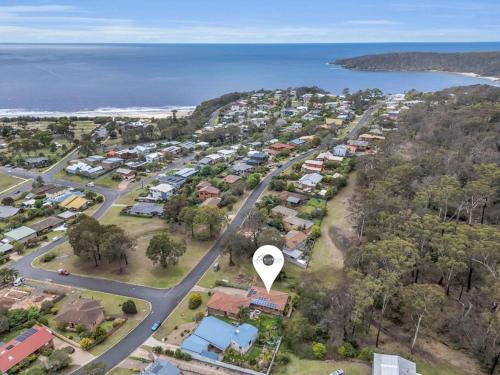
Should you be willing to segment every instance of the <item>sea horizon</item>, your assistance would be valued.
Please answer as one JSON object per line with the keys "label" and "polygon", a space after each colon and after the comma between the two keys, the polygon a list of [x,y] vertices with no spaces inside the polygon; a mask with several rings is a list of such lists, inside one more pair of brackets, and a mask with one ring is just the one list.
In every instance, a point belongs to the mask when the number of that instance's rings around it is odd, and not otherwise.
{"label": "sea horizon", "polygon": [[230,92],[308,86],[317,86],[337,94],[347,87],[352,91],[377,87],[386,93],[399,93],[415,89],[421,91],[434,91],[453,86],[477,84],[499,84],[486,79],[446,72],[372,72],[350,71],[329,63],[337,59],[375,53],[418,51],[441,52],[471,52],[500,51],[500,42],[412,42],[408,43],[0,43],[0,114],[8,112],[21,116],[33,112],[56,112],[69,113],[113,108],[120,111],[128,109],[164,109],[194,107],[203,101]]}

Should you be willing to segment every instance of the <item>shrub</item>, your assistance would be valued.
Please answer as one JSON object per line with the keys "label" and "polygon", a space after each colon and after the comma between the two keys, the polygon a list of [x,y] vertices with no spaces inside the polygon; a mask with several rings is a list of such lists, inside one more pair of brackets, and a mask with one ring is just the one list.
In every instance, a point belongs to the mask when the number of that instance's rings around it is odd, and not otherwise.
{"label": "shrub", "polygon": [[338,354],[339,354],[345,357],[352,358],[356,356],[356,350],[352,344],[348,342],[344,342],[338,349]]}
{"label": "shrub", "polygon": [[203,312],[200,312],[196,313],[195,317],[195,321],[198,322],[202,320],[205,315]]}
{"label": "shrub", "polygon": [[137,308],[135,303],[133,300],[129,299],[122,304],[122,310],[124,314],[136,314],[137,312]]}
{"label": "shrub", "polygon": [[42,260],[43,263],[47,263],[51,261],[56,258],[56,254],[54,253],[47,253],[43,255],[41,260]]}
{"label": "shrub", "polygon": [[276,361],[278,364],[285,365],[289,363],[290,361],[290,357],[286,354],[282,353],[278,353],[276,357]]}
{"label": "shrub", "polygon": [[88,338],[83,338],[80,342],[80,347],[84,350],[88,350],[93,345],[94,341],[92,339]]}
{"label": "shrub", "polygon": [[106,337],[107,333],[105,329],[99,326],[97,327],[96,327],[92,333],[92,338],[96,341],[102,340],[102,339]]}
{"label": "shrub", "polygon": [[189,308],[193,310],[197,308],[201,305],[202,301],[202,298],[200,294],[198,293],[192,293],[189,297]]}
{"label": "shrub", "polygon": [[160,355],[158,354],[162,354],[163,350],[161,346],[154,346],[152,349],[152,350],[154,353]]}
{"label": "shrub", "polygon": [[322,343],[313,343],[312,348],[313,353],[315,358],[321,360],[325,358],[326,352],[326,346]]}
{"label": "shrub", "polygon": [[42,302],[40,310],[41,313],[45,314],[50,312],[50,311],[53,307],[54,306],[54,302],[49,300]]}
{"label": "shrub", "polygon": [[357,356],[357,359],[364,361],[371,362],[373,358],[373,355],[374,351],[372,348],[366,347],[359,351],[359,352]]}

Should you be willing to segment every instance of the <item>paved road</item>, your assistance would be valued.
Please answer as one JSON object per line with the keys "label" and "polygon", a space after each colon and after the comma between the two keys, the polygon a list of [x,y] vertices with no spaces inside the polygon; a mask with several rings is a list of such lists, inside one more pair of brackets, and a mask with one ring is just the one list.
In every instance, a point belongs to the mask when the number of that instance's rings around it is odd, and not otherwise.
{"label": "paved road", "polygon": [[360,120],[353,129],[350,130],[346,137],[348,139],[353,139],[357,138],[359,132],[362,127],[365,126],[368,120],[372,115],[375,112],[379,109],[382,104],[378,104],[371,106],[363,115]]}
{"label": "paved road", "polygon": [[[223,241],[230,231],[225,231],[200,261],[178,285],[171,289],[158,289],[108,280],[104,282],[100,279],[75,275],[65,276],[59,275],[55,272],[33,268],[30,263],[36,258],[64,242],[67,238],[63,237],[22,258],[12,265],[23,275],[32,279],[51,282],[59,284],[122,295],[134,298],[140,298],[148,301],[151,305],[151,312],[131,333],[105,353],[93,361],[104,362],[109,370],[118,364],[145,341],[151,334],[150,327],[156,321],[164,321],[173,310],[194,286],[216,259],[221,250]],[[314,149],[292,159],[266,176],[252,192],[228,226],[232,229],[240,227],[248,214],[273,177],[299,160],[306,158],[318,150]],[[102,188],[96,187],[92,189],[106,195],[106,201],[94,215],[98,219],[114,201],[118,197],[118,193]],[[58,183],[62,182],[66,185],[76,187],[80,184],[57,180],[52,180]],[[81,368],[74,373],[81,374]]]}

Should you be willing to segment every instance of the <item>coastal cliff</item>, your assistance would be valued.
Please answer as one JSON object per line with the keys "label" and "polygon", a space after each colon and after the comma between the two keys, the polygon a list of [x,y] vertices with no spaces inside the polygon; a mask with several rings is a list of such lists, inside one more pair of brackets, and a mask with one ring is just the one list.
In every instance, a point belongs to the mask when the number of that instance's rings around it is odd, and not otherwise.
{"label": "coastal cliff", "polygon": [[396,53],[369,55],[336,60],[332,63],[348,69],[370,71],[443,71],[459,73],[469,73],[484,77],[493,77],[500,78],[500,51],[496,52],[449,53],[414,52]]}

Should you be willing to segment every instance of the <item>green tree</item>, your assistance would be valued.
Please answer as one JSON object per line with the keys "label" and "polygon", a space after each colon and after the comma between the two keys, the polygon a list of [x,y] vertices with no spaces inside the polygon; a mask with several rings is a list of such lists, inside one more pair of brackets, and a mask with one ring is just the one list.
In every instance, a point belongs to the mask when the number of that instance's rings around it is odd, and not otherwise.
{"label": "green tree", "polygon": [[191,293],[189,297],[189,308],[193,310],[199,307],[200,306],[202,302],[202,298],[200,293]]}
{"label": "green tree", "polygon": [[137,308],[135,303],[133,300],[129,299],[122,304],[122,312],[125,314],[132,315],[137,314]]}
{"label": "green tree", "polygon": [[19,274],[17,270],[5,267],[4,268],[0,268],[0,283],[4,285],[9,284],[15,281]]}
{"label": "green tree", "polygon": [[82,367],[82,371],[84,375],[105,375],[106,371],[106,366],[104,363],[100,362],[92,362]]}
{"label": "green tree", "polygon": [[47,366],[49,370],[50,373],[56,373],[63,369],[67,368],[72,362],[72,358],[70,356],[66,351],[62,350],[54,350],[50,356],[49,357],[48,365]]}
{"label": "green tree", "polygon": [[248,175],[248,176],[246,180],[247,187],[250,191],[251,190],[257,186],[260,182],[260,175],[256,173],[255,173]]}
{"label": "green tree", "polygon": [[191,234],[191,238],[194,238],[194,232],[195,220],[197,213],[197,209],[193,207],[184,207],[180,212],[179,222],[180,220],[185,225],[187,229],[189,229]]}
{"label": "green tree", "polygon": [[222,227],[228,220],[227,214],[225,210],[217,207],[207,206],[202,206],[198,208],[197,213],[195,217],[195,223],[208,226],[210,239],[212,238],[218,233],[219,233]]}
{"label": "green tree", "polygon": [[68,232],[68,239],[75,255],[82,257],[88,257],[94,260],[95,266],[98,267],[102,256],[101,251],[102,235],[103,233],[102,228],[98,221],[83,214],[79,219],[77,223],[69,227]]}
{"label": "green tree", "polygon": [[119,273],[121,274],[123,270],[123,262],[127,267],[128,263],[128,255],[129,251],[134,250],[137,244],[135,240],[125,234],[126,233],[122,229],[115,225],[111,225],[103,227],[103,236],[101,239],[101,243],[100,248],[104,256],[110,260],[117,260],[119,263]]}
{"label": "green tree", "polygon": [[171,239],[167,233],[162,233],[156,235],[151,239],[148,247],[146,251],[146,256],[155,263],[160,263],[163,268],[167,268],[169,266],[177,264],[179,257],[183,255],[186,251],[186,246],[185,242],[177,241]]}

